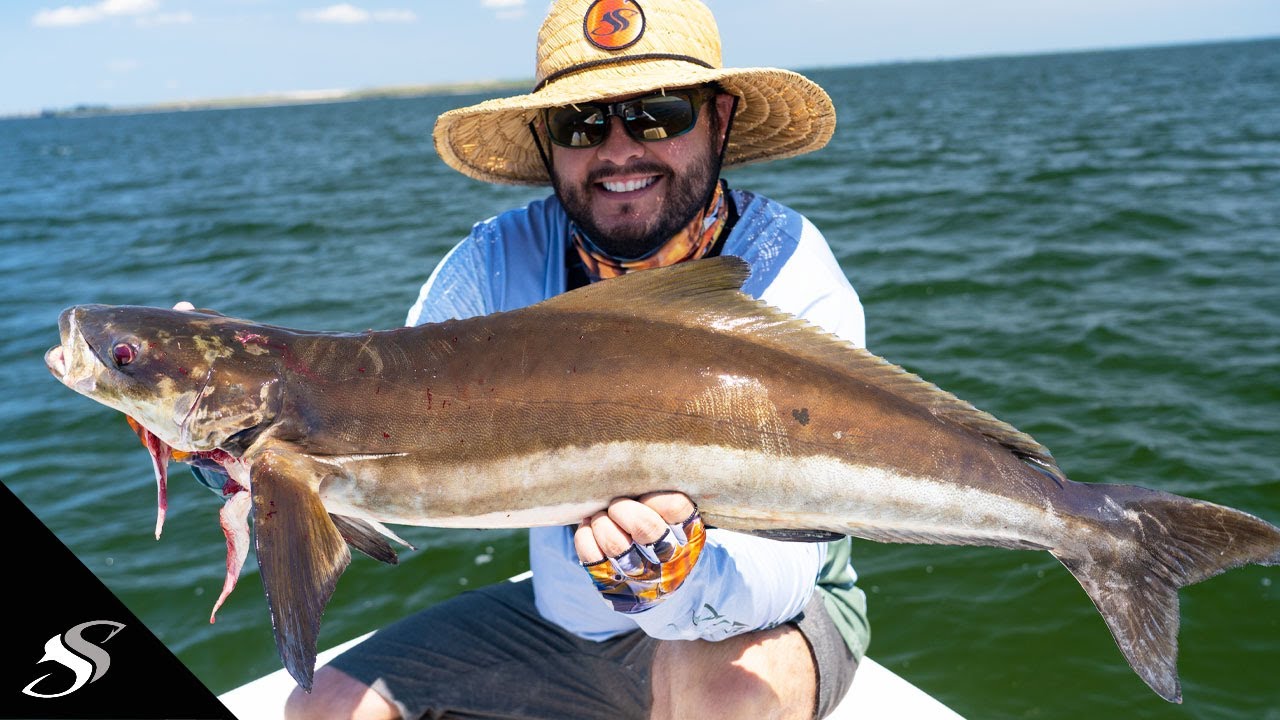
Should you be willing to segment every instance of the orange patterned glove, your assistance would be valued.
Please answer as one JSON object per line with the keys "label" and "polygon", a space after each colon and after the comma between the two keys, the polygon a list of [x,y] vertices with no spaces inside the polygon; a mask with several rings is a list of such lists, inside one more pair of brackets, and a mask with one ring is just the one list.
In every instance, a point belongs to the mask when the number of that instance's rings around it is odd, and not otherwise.
{"label": "orange patterned glove", "polygon": [[632,544],[628,551],[618,556],[583,565],[590,575],[596,588],[617,612],[630,614],[642,612],[654,606],[680,587],[697,561],[705,541],[705,527],[696,507],[692,514],[679,525],[669,525],[666,533],[654,543],[647,545]]}

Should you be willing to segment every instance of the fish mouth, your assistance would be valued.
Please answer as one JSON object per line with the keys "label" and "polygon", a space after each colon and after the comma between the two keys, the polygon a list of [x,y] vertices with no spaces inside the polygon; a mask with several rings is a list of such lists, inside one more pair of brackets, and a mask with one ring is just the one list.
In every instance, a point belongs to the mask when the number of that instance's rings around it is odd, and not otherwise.
{"label": "fish mouth", "polygon": [[46,366],[56,378],[61,380],[65,377],[67,370],[67,365],[64,352],[61,345],[51,347],[45,354],[44,358]]}
{"label": "fish mouth", "polygon": [[96,387],[95,374],[93,368],[100,363],[95,349],[85,336],[80,332],[76,309],[72,307],[64,311],[59,317],[60,344],[52,347],[45,353],[44,359],[46,366],[54,377],[68,387],[82,394],[90,395]]}
{"label": "fish mouth", "polygon": [[73,308],[69,308],[61,313],[59,317],[59,327],[60,343],[52,347],[45,353],[44,358],[46,366],[56,378],[65,383],[70,361],[64,348],[68,345],[68,339],[74,336],[74,324]]}

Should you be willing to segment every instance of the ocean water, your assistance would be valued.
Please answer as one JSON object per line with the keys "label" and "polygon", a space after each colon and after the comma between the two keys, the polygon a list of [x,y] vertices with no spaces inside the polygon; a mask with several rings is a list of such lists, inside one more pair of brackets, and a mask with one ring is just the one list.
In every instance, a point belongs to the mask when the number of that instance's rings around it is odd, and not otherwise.
{"label": "ocean water", "polygon": [[[765,193],[806,213],[826,236],[865,304],[869,348],[1037,437],[1077,481],[1133,483],[1227,504],[1280,524],[1280,41],[1270,41],[818,70],[808,73],[830,92],[840,113],[836,138],[819,153],[728,172],[731,184]],[[438,113],[485,97],[465,95],[287,107],[121,116],[0,121],[0,359],[0,478],[216,693],[280,668],[254,559],[213,625],[207,619],[225,572],[217,500],[175,465],[165,535],[154,540],[155,490],[148,458],[120,415],[74,394],[49,377],[41,354],[57,341],[57,315],[65,306],[87,302],[169,305],[180,299],[256,320],[320,331],[397,327],[434,264],[477,221],[545,194],[545,189],[493,187],[456,175],[435,157],[429,134]],[[1280,568],[1241,568],[1183,591],[1180,668],[1186,702],[1178,707],[1158,699],[1127,667],[1090,601],[1066,571],[1046,553],[855,542],[855,561],[870,599],[873,657],[970,718],[1280,718]],[[320,645],[336,644],[414,610],[526,569],[523,532],[396,527],[417,547],[392,568],[357,555],[324,615]]]}

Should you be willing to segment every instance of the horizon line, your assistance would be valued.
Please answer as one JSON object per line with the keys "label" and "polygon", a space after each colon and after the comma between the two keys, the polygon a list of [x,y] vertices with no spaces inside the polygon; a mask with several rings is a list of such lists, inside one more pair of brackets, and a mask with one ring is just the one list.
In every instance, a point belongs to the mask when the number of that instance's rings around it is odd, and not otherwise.
{"label": "horizon line", "polygon": [[[492,79],[401,85],[370,86],[359,88],[303,89],[272,91],[249,95],[165,100],[132,104],[78,103],[70,106],[0,113],[0,120],[52,117],[80,117],[100,115],[120,115],[239,109],[352,102],[364,100],[404,98],[475,93],[492,90],[533,86],[533,77],[516,79]],[[1255,36],[1162,42],[1158,43],[966,54],[950,56],[899,58],[835,64],[811,65],[794,69],[799,72],[925,64],[1100,53],[1275,41],[1280,41],[1280,35]]]}

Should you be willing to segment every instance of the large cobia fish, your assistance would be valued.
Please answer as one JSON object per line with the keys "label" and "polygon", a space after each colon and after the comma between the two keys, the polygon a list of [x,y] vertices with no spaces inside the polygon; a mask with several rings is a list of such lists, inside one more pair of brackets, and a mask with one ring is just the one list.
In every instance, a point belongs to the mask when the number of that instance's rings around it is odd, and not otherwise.
{"label": "large cobia fish", "polygon": [[1248,563],[1280,565],[1280,528],[1232,508],[1139,487],[1073,483],[1035,439],[886,361],[740,293],[747,265],[727,256],[627,275],[510,312],[389,331],[346,334],[298,331],[198,312],[142,307],[89,305],[69,308],[60,315],[61,343],[46,353],[47,366],[67,386],[134,419],[155,460],[162,498],[167,457],[221,466],[228,476],[222,517],[228,540],[227,595],[249,547],[248,514],[252,512],[256,551],[281,659],[300,686],[310,689],[321,615],[350,557],[347,544],[386,562],[396,559],[383,523],[448,527],[515,527],[573,524],[615,498],[669,489],[686,492],[713,526],[787,539],[816,540],[843,534],[882,542],[988,546],[1049,551],[1066,566],[1093,600],[1130,665],[1163,699],[1181,701],[1176,668],[1179,588]]}

